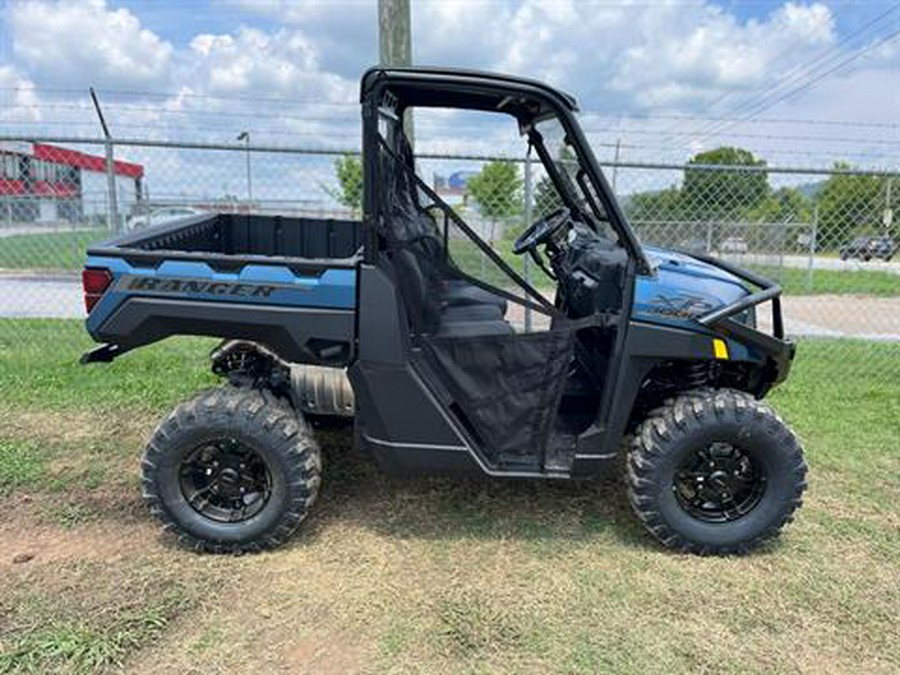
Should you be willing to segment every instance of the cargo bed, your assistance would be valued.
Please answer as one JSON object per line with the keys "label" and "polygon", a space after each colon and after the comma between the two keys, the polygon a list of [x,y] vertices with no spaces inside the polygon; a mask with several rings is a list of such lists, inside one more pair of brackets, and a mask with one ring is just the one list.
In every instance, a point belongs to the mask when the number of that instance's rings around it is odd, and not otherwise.
{"label": "cargo bed", "polygon": [[[89,309],[87,328],[93,338],[107,344],[93,353],[92,360],[104,360],[129,349],[180,334],[254,340],[263,343],[291,361],[342,366],[353,357],[355,336],[356,270],[360,257],[360,222],[348,220],[212,213],[186,217],[177,221],[120,236],[89,248],[84,292]],[[98,288],[88,288],[88,278]]]}
{"label": "cargo bed", "polygon": [[285,260],[309,262],[319,261],[330,266],[354,266],[361,245],[360,222],[351,220],[321,219],[278,216],[212,213],[187,217],[174,222],[129,233],[91,247],[88,255],[126,255],[130,259],[151,262],[155,260],[176,259],[202,260],[215,265],[225,263],[231,268],[242,263],[265,264],[283,264]]}

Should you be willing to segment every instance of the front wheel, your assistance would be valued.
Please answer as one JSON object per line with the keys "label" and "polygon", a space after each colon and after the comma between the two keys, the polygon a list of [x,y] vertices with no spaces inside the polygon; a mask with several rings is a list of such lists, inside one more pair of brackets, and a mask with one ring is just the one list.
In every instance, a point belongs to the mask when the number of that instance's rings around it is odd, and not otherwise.
{"label": "front wheel", "polygon": [[798,439],[768,405],[743,392],[724,389],[687,392],[651,413],[638,429],[628,455],[627,479],[630,504],[646,528],[668,548],[701,554],[722,554],[745,553],[777,535],[802,503],[807,469]]}
{"label": "front wheel", "polygon": [[186,545],[197,550],[238,553],[274,548],[287,540],[305,518],[318,493],[321,467],[320,451],[303,420],[293,408],[267,391],[243,387],[225,386],[204,392],[177,407],[159,426],[147,446],[141,463],[143,496],[153,514]]}

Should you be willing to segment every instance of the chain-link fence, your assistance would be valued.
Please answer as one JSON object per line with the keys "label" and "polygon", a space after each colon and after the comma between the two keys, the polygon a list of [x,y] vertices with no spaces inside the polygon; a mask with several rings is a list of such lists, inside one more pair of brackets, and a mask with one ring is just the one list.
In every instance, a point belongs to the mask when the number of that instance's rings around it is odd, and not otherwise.
{"label": "chain-link fence", "polygon": [[[133,140],[32,139],[0,137],[0,344],[13,348],[27,336],[30,320],[54,318],[78,319],[84,316],[79,277],[87,245],[117,233],[136,230],[204,211],[359,218],[362,193],[361,168],[357,153],[246,145],[179,144]],[[836,339],[829,349],[837,356],[830,365],[836,378],[854,376],[852,364],[840,359],[840,344],[862,343],[882,365],[883,378],[900,376],[900,233],[892,218],[900,203],[900,174],[837,168],[829,171],[798,168],[620,163],[603,167],[630,222],[643,244],[712,254],[780,280],[785,292],[784,309],[787,332],[802,340]],[[416,166],[422,179],[504,258],[542,290],[552,294],[552,282],[532,262],[512,255],[512,241],[526,224],[556,208],[560,200],[537,159],[421,153]],[[477,251],[467,265],[492,269]]]}

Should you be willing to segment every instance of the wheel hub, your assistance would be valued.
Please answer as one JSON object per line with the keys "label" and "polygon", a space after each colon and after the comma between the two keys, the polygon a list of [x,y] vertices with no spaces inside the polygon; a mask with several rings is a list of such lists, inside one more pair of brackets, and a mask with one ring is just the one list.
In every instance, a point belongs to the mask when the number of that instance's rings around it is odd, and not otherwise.
{"label": "wheel hub", "polygon": [[219,522],[240,522],[251,518],[261,511],[269,499],[272,483],[270,474],[263,458],[257,451],[235,439],[222,439],[200,446],[189,453],[182,465],[180,473],[180,483],[183,496],[191,507],[203,516]]}
{"label": "wheel hub", "polygon": [[765,475],[749,454],[729,443],[718,442],[702,448],[689,455],[677,468],[673,487],[673,491],[680,506],[693,517],[709,522],[728,522],[743,517],[759,503],[765,488]]}

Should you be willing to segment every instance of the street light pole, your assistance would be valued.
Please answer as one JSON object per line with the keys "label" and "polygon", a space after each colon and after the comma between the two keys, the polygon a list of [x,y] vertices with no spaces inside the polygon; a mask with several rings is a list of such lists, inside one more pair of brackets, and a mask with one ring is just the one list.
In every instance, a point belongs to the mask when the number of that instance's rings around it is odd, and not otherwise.
{"label": "street light pole", "polygon": [[242,131],[237,138],[238,142],[244,140],[246,149],[246,178],[248,202],[248,209],[250,208],[253,200],[251,167],[250,144],[250,133],[247,131]]}

